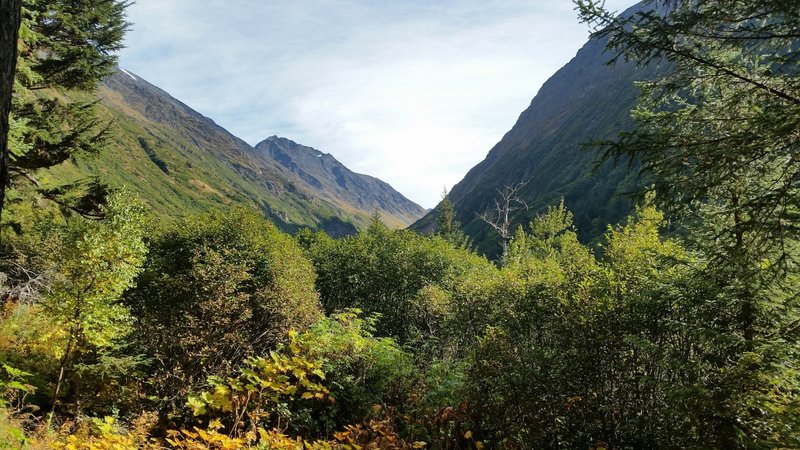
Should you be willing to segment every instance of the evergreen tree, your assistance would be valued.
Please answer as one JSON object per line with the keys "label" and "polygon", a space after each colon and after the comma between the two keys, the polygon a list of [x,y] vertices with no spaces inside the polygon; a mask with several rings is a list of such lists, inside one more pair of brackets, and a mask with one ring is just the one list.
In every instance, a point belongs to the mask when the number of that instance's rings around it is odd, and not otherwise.
{"label": "evergreen tree", "polygon": [[657,197],[672,215],[682,218],[691,240],[709,262],[699,270],[697,292],[707,298],[691,300],[708,322],[704,327],[706,339],[714,343],[707,356],[710,371],[703,387],[715,393],[706,409],[707,442],[718,447],[763,446],[795,446],[800,423],[799,394],[800,379],[794,368],[800,342],[796,324],[800,321],[798,271],[800,227],[800,52],[800,2],[774,0],[709,2],[662,0],[645,2],[644,8],[627,16],[616,17],[595,0],[578,0],[581,17],[595,27],[594,37],[605,38],[617,57],[645,64],[666,64],[670,70],[666,76],[640,85],[643,95],[633,114],[640,124],[637,131],[622,135],[618,141],[603,143],[606,159],[640,158],[645,170],[655,174]]}
{"label": "evergreen tree", "polygon": [[[2,147],[0,171],[0,211],[5,207],[4,200],[7,187],[23,179],[33,185],[39,195],[55,201],[64,207],[86,214],[99,214],[98,205],[105,193],[94,180],[55,189],[45,189],[33,176],[34,171],[59,164],[79,153],[97,151],[102,144],[104,132],[94,111],[95,99],[85,93],[94,91],[102,79],[110,73],[118,59],[113,53],[121,48],[124,33],[128,26],[123,17],[127,2],[112,0],[89,0],[78,2],[67,0],[24,0],[17,11],[21,16],[13,101],[10,115],[6,115],[10,125],[9,145]],[[86,194],[80,200],[67,202],[63,195],[66,191],[80,188]]]}
{"label": "evergreen tree", "polygon": [[666,64],[670,70],[667,76],[639,84],[643,91],[640,104],[632,113],[641,125],[637,131],[625,134],[617,141],[602,143],[606,158],[615,159],[630,156],[641,159],[645,169],[656,174],[657,199],[674,214],[680,213],[690,217],[707,206],[713,205],[709,215],[727,217],[723,231],[731,241],[747,241],[757,260],[768,258],[776,269],[787,263],[787,240],[796,240],[800,234],[800,137],[796,132],[800,122],[800,3],[775,0],[710,2],[679,0],[648,0],[642,10],[626,17],[617,17],[602,8],[598,0],[579,0],[582,18],[594,26],[594,38],[605,38],[617,57],[644,64]]}
{"label": "evergreen tree", "polygon": [[469,239],[460,228],[461,224],[456,217],[456,212],[447,192],[448,191],[444,191],[438,210],[437,224],[438,228],[437,234],[457,247],[462,248],[467,248],[471,247]]}

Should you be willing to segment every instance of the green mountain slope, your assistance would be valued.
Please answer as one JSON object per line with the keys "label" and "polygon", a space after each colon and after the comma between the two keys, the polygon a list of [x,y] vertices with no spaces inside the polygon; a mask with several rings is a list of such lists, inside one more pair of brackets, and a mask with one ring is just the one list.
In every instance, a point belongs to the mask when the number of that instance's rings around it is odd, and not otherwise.
{"label": "green mountain slope", "polygon": [[[633,65],[621,63],[611,67],[604,64],[610,59],[603,42],[591,41],[584,46],[571,61],[546,82],[513,127],[489,153],[485,159],[471,170],[449,193],[465,232],[473,238],[482,252],[495,255],[500,249],[498,236],[477,216],[489,207],[504,187],[525,183],[518,196],[528,203],[529,208],[516,211],[513,222],[524,225],[549,205],[555,204],[564,197],[566,206],[575,213],[575,223],[584,241],[590,241],[602,235],[609,223],[617,223],[629,213],[632,207],[631,200],[622,194],[635,190],[638,182],[635,175],[629,175],[626,163],[617,167],[607,164],[591,173],[599,154],[583,145],[593,140],[610,138],[631,127],[630,111],[636,102],[638,91],[634,85],[634,81],[650,78],[658,68],[637,69]],[[435,227],[436,209],[411,227],[420,231],[430,231]]]}
{"label": "green mountain slope", "polygon": [[[368,222],[375,205],[363,208],[305,181],[293,172],[163,91],[133,74],[121,70],[104,81],[100,89],[99,113],[103,119],[113,121],[107,149],[98,155],[83,158],[52,171],[53,181],[68,181],[95,174],[113,186],[125,186],[150,204],[157,213],[168,216],[232,205],[245,205],[259,209],[283,229],[291,231],[301,226],[323,229],[333,235],[351,234]],[[395,226],[404,226],[421,216],[424,211],[401,218],[379,205],[378,210]]]}

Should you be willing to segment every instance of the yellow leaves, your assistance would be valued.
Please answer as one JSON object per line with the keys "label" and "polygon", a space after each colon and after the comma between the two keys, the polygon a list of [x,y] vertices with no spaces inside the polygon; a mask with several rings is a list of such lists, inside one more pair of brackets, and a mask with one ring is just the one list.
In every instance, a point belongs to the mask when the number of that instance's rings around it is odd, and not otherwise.
{"label": "yellow leaves", "polygon": [[139,419],[135,420],[131,429],[123,429],[113,417],[106,417],[102,419],[93,418],[84,422],[76,430],[62,430],[56,440],[47,443],[46,447],[56,450],[154,450],[160,447],[147,437],[147,431],[150,426],[146,424],[151,418],[144,414],[141,419],[145,420],[141,424]]}
{"label": "yellow leaves", "polygon": [[212,421],[207,429],[200,429],[195,427],[193,431],[183,429],[179,431],[173,430],[167,432],[168,436],[166,440],[173,448],[181,450],[236,450],[241,449],[247,446],[249,440],[242,438],[233,438],[221,433],[217,431],[221,427],[221,423]]}
{"label": "yellow leaves", "polygon": [[206,408],[206,404],[207,404],[205,400],[197,396],[189,396],[186,404],[193,412],[194,416],[199,416],[204,414],[207,412]]}
{"label": "yellow leaves", "polygon": [[191,430],[168,430],[166,442],[173,448],[180,450],[230,450],[255,447],[277,450],[345,450],[368,449],[406,450],[427,448],[427,443],[420,441],[409,443],[400,438],[388,420],[347,426],[344,430],[333,434],[333,440],[306,441],[301,438],[290,437],[275,429],[268,431],[259,427],[256,433],[249,433],[243,437],[233,438],[219,432],[221,423],[213,420],[206,429],[195,428]]}
{"label": "yellow leaves", "polygon": [[[474,444],[477,450],[482,450],[485,446],[485,444],[481,441],[475,441]],[[468,431],[464,433],[464,438],[468,440],[472,440],[474,436],[473,435],[472,431]]]}
{"label": "yellow leaves", "polygon": [[214,430],[218,430],[223,428],[223,425],[220,419],[217,418],[212,420],[209,423],[208,428]]}
{"label": "yellow leaves", "polygon": [[291,438],[275,430],[267,431],[259,428],[260,447],[275,450],[302,450],[316,448],[309,445],[299,438]]}
{"label": "yellow leaves", "polygon": [[[49,442],[47,447],[56,450],[152,450],[168,448],[179,450],[235,450],[247,448],[261,448],[279,450],[354,450],[358,449],[371,450],[407,450],[428,448],[428,443],[421,441],[407,442],[396,432],[391,419],[381,420],[373,420],[367,423],[346,426],[344,430],[333,434],[332,438],[328,440],[307,441],[299,437],[291,437],[276,429],[269,430],[259,427],[238,436],[230,436],[225,433],[223,421],[217,418],[210,420],[205,428],[195,427],[188,429],[172,429],[166,431],[166,438],[158,441],[147,438],[147,432],[152,424],[140,426],[134,421],[132,428],[125,431],[112,417],[88,421],[80,428],[54,442]],[[476,443],[478,450],[483,448],[482,443]]]}
{"label": "yellow leaves", "polygon": [[98,438],[93,438],[87,441],[75,435],[69,435],[64,443],[54,443],[53,449],[60,450],[137,450],[140,448],[133,438],[125,435],[114,435]]}
{"label": "yellow leaves", "polygon": [[[254,430],[279,414],[280,409],[293,399],[306,400],[323,400],[329,397],[329,391],[322,383],[325,379],[322,362],[307,356],[310,352],[294,331],[290,331],[291,351],[290,356],[280,351],[271,351],[268,357],[250,358],[237,377],[222,378],[213,376],[208,378],[209,389],[197,395],[189,396],[187,403],[196,416],[215,414],[227,415],[234,430],[241,435],[242,430]],[[198,434],[197,439],[208,440],[214,436],[201,434],[201,429],[190,433]],[[216,425],[222,422],[211,422]]]}

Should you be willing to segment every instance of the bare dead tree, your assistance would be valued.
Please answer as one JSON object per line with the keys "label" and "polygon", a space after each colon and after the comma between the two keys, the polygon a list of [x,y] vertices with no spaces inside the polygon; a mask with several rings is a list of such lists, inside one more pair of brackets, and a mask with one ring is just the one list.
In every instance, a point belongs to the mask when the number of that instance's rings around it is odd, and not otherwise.
{"label": "bare dead tree", "polygon": [[49,274],[36,272],[27,268],[13,260],[2,260],[0,266],[0,306],[8,302],[34,303],[40,299],[41,294],[47,290],[49,283]]}
{"label": "bare dead tree", "polygon": [[528,210],[528,204],[518,196],[519,192],[529,181],[524,181],[512,186],[505,186],[502,190],[497,189],[499,196],[494,199],[494,206],[487,207],[483,213],[478,215],[481,219],[493,228],[497,232],[501,239],[504,257],[506,255],[508,244],[512,236],[511,223],[511,217],[516,210],[523,209]]}

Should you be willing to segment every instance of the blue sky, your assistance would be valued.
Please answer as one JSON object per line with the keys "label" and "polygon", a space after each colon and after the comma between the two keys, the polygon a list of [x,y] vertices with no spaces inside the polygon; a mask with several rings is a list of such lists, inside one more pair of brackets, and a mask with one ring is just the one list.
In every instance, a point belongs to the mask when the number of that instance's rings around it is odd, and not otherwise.
{"label": "blue sky", "polygon": [[[571,0],[461,0],[457,1],[339,0],[138,0],[129,8],[128,17],[133,24],[120,57],[120,65],[150,81],[253,145],[275,134],[330,153],[354,171],[378,177],[424,207],[434,207],[444,189],[455,185],[507,132],[547,78],[571,59],[588,37],[587,27],[578,22]],[[606,0],[609,8],[621,11],[634,0]]]}

